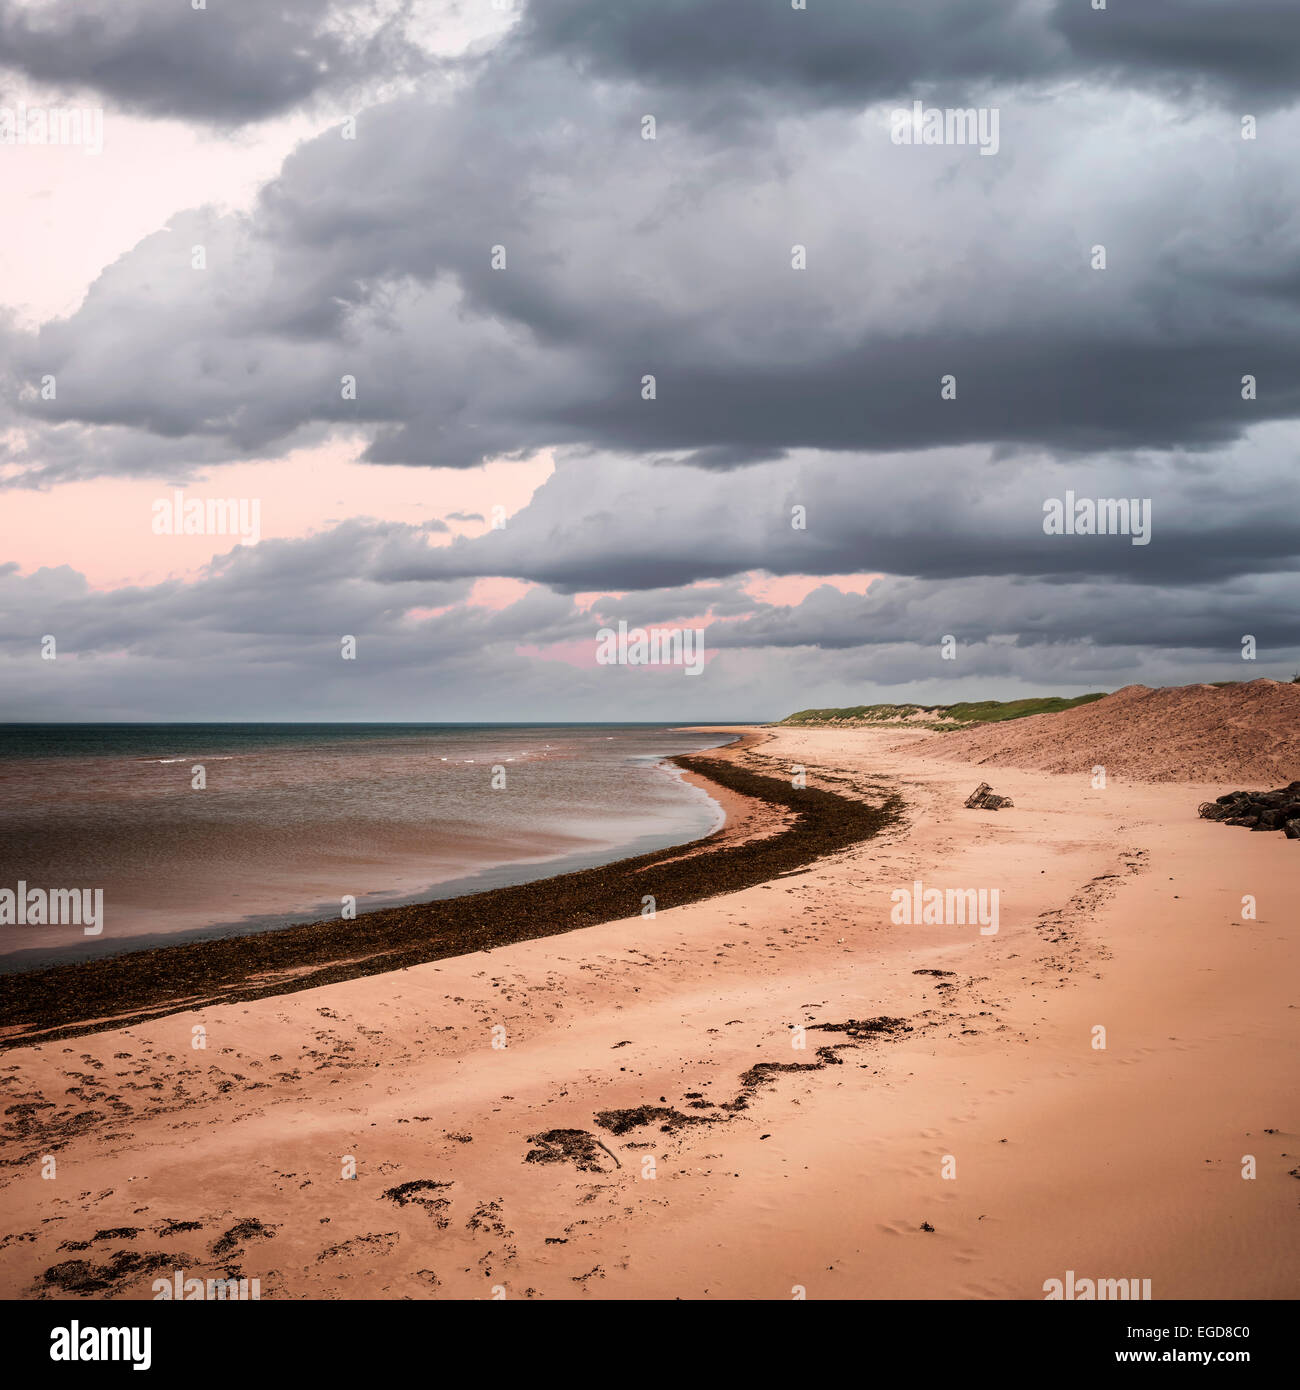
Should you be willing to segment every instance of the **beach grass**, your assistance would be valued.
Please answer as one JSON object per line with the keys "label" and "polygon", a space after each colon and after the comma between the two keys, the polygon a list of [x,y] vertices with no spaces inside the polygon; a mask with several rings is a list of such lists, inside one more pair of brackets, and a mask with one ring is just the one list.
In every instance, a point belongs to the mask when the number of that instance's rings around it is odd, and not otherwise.
{"label": "beach grass", "polygon": [[995,701],[961,702],[949,705],[879,704],[837,708],[809,709],[796,712],[775,723],[774,727],[789,726],[857,723],[868,724],[902,724],[944,731],[970,727],[975,724],[999,722],[1045,713],[1056,713],[1102,699],[1106,692],[1095,692],[1072,698],[1056,697],[1036,697],[1012,701]]}

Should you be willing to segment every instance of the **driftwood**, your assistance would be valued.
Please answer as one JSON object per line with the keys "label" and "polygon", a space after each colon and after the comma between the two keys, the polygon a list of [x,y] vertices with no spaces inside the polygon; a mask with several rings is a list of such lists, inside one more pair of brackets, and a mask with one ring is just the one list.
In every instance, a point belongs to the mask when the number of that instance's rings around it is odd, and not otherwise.
{"label": "driftwood", "polygon": [[1011,798],[998,795],[993,793],[991,787],[988,783],[981,783],[965,802],[966,808],[997,810],[1014,806]]}

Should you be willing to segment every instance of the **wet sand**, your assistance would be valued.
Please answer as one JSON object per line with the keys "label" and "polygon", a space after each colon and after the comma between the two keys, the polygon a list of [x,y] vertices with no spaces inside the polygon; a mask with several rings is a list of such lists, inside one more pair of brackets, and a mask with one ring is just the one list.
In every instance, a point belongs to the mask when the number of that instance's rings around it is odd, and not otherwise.
{"label": "wet sand", "polygon": [[[1224,785],[1111,783],[1098,793],[1083,776],[918,759],[915,733],[783,729],[729,757],[742,770],[787,786],[792,763],[806,764],[811,788],[874,810],[898,795],[903,817],[816,858],[675,906],[371,975],[176,1013],[84,1036],[13,1047],[0,1058],[6,1123],[0,1204],[0,1286],[10,1296],[152,1297],[151,1281],[174,1271],[260,1278],[262,1297],[643,1298],[1043,1297],[1043,1281],[1066,1276],[1151,1278],[1154,1297],[1293,1297],[1299,1287],[1300,1146],[1295,844],[1198,820],[1195,807]],[[927,886],[1000,889],[1000,929],[892,924],[890,893],[919,879]],[[961,803],[980,779],[1016,801],[1010,811],[968,812]]]}

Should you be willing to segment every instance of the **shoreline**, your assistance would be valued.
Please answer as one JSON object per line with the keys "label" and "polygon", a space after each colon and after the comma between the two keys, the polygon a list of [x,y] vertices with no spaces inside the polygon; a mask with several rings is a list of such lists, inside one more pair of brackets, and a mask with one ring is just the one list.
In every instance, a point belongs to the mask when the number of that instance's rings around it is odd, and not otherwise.
{"label": "shoreline", "polygon": [[[690,773],[668,767],[671,754],[659,759],[655,771],[702,792],[712,806],[712,827],[663,845],[661,835],[651,832],[626,840],[608,840],[598,846],[494,859],[468,871],[454,870],[432,880],[420,873],[416,889],[400,878],[382,890],[371,890],[358,899],[358,916],[488,892],[503,887],[520,887],[549,878],[603,866],[645,854],[676,850],[702,842],[720,830],[730,830],[730,816],[723,803],[733,806],[731,815],[747,815],[748,801]],[[74,943],[56,946],[19,948],[0,956],[0,977],[83,963],[143,951],[265,933],[331,920],[335,902],[324,897],[300,909],[282,909],[203,923],[175,930],[157,930],[125,936],[104,950],[104,939],[90,940],[80,936]],[[729,746],[741,736],[737,735],[717,748]]]}
{"label": "shoreline", "polygon": [[[241,1002],[395,970],[641,915],[648,894],[657,912],[744,888],[875,835],[898,814],[895,802],[880,808],[813,787],[801,790],[742,765],[743,756],[768,739],[762,732],[727,726],[741,737],[719,748],[663,759],[718,800],[728,817],[720,828],[700,840],[614,861],[608,864],[448,899],[437,899],[255,933],[166,946],[0,975],[0,1050],[95,1032],[210,1004]],[[760,806],[784,821],[764,834]]]}
{"label": "shoreline", "polygon": [[[1295,980],[1300,974],[1300,944],[1290,926],[1294,847],[1278,837],[1234,833],[1195,816],[1204,785],[1112,782],[1102,794],[1084,777],[1000,767],[993,781],[1015,806],[993,814],[963,807],[981,767],[919,756],[912,737],[813,730],[768,737],[745,761],[775,778],[801,762],[811,783],[862,796],[897,790],[907,810],[875,836],[796,869],[680,906],[314,989],[139,1021],[70,1044],[37,1040],[9,1052],[0,1073],[6,1147],[0,1176],[0,1292],[35,1299],[148,1299],[156,1271],[260,1278],[264,1298],[559,1299],[840,1299],[1040,1299],[1065,1272],[1150,1279],[1154,1298],[1283,1298],[1300,1286],[1300,1251],[1293,1240],[1297,1161]],[[890,922],[891,890],[925,884],[1000,887],[1001,929]],[[57,1181],[40,1180],[42,1156],[57,1155]]]}
{"label": "shoreline", "polygon": [[[69,965],[110,955],[252,934],[497,889],[590,868],[704,838],[725,820],[718,804],[664,761],[671,755],[701,753],[737,738],[734,731],[700,737],[659,726],[582,725],[566,731],[545,724],[517,730],[432,731],[427,739],[374,727],[353,738],[339,725],[303,740],[282,724],[244,736],[199,725],[194,744],[224,750],[200,756],[223,767],[215,806],[197,801],[149,769],[141,782],[138,766],[178,759],[132,756],[149,742],[142,733],[119,748],[111,725],[97,726],[85,761],[0,738],[0,779],[9,783],[10,803],[0,821],[8,888],[93,883],[110,908],[104,934],[85,935],[78,920],[29,927],[10,910],[0,944],[0,974]],[[510,795],[482,796],[488,766],[499,763],[495,791],[510,777]],[[155,734],[153,752],[169,743]]]}

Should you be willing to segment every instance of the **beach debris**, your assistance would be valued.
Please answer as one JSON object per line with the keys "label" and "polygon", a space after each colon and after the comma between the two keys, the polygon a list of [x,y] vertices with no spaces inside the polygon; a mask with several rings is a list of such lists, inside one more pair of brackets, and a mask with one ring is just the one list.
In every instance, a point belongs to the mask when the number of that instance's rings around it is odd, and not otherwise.
{"label": "beach debris", "polygon": [[1300,781],[1293,781],[1288,786],[1271,791],[1233,791],[1219,797],[1214,801],[1202,803],[1198,809],[1200,817],[1230,825],[1247,827],[1253,831],[1282,831],[1288,839],[1300,839]]}
{"label": "beach debris", "polygon": [[465,1229],[471,1231],[481,1231],[490,1235],[507,1236],[512,1234],[505,1226],[502,1217],[502,1204],[500,1199],[485,1201],[480,1201],[466,1224]]}
{"label": "beach debris", "polygon": [[745,1109],[759,1088],[772,1082],[778,1075],[794,1072],[818,1071],[832,1065],[843,1065],[843,1060],[836,1054],[836,1047],[826,1046],[815,1049],[817,1061],[800,1063],[759,1062],[741,1074],[740,1081],[741,1088],[735,1100],[723,1104],[722,1109],[734,1111]]}
{"label": "beach debris", "polygon": [[997,810],[1014,806],[1011,798],[994,794],[989,783],[980,783],[973,793],[967,798],[964,804],[967,808]]}
{"label": "beach debris", "polygon": [[443,1182],[431,1180],[412,1180],[389,1189],[381,1194],[382,1199],[388,1200],[401,1207],[413,1204],[422,1207],[434,1219],[438,1229],[446,1229],[449,1224],[449,1217],[445,1214],[451,1203],[450,1197],[438,1195],[453,1185],[451,1181]]}
{"label": "beach debris", "polygon": [[178,1221],[172,1218],[168,1218],[152,1228],[155,1233],[162,1236],[168,1236],[180,1232],[198,1230],[202,1229],[202,1223],[197,1221]]}
{"label": "beach debris", "polygon": [[548,1130],[528,1137],[528,1142],[538,1146],[525,1155],[525,1162],[550,1164],[555,1163],[572,1162],[580,1172],[604,1172],[603,1161],[598,1150],[602,1150],[612,1158],[616,1166],[621,1168],[621,1163],[616,1156],[603,1142],[586,1130],[570,1128]]}
{"label": "beach debris", "polygon": [[276,1228],[265,1224],[256,1218],[248,1218],[237,1223],[215,1241],[211,1247],[212,1254],[219,1259],[234,1252],[244,1243],[252,1239],[266,1239],[275,1237]]}
{"label": "beach debris", "polygon": [[616,1135],[621,1135],[632,1129],[658,1122],[662,1132],[671,1133],[686,1125],[711,1122],[716,1117],[699,1115],[694,1116],[686,1115],[671,1107],[643,1105],[639,1107],[598,1112],[594,1118],[599,1126]]}
{"label": "beach debris", "polygon": [[351,1258],[361,1255],[372,1257],[389,1254],[396,1246],[400,1239],[399,1232],[390,1232],[362,1234],[326,1248],[317,1255],[315,1263],[320,1263],[328,1259]]}
{"label": "beach debris", "polygon": [[887,1035],[914,1031],[906,1019],[887,1016],[879,1016],[868,1020],[851,1019],[840,1023],[814,1023],[807,1025],[809,1031],[817,1030],[844,1033],[856,1040],[862,1040],[883,1034]]}
{"label": "beach debris", "polygon": [[122,1250],[114,1253],[108,1262],[102,1265],[95,1265],[83,1259],[68,1260],[46,1268],[41,1277],[45,1288],[57,1290],[62,1295],[116,1294],[136,1280],[163,1269],[171,1270],[187,1262],[188,1256],[157,1252],[144,1254]]}
{"label": "beach debris", "polygon": [[[815,1048],[812,1060],[799,1062],[758,1062],[740,1075],[738,1091],[732,1100],[709,1106],[713,1113],[690,1115],[667,1105],[663,1096],[659,1106],[648,1105],[632,1108],[599,1112],[593,1117],[600,1127],[618,1136],[640,1127],[657,1124],[661,1132],[672,1135],[690,1125],[729,1122],[747,1110],[762,1089],[788,1073],[810,1073],[845,1064],[839,1052],[882,1037],[912,1032],[912,1025],[902,1018],[881,1016],[865,1020],[851,1019],[841,1022],[808,1023],[806,1031],[826,1031],[845,1035],[850,1040]],[[689,1092],[688,1097],[693,1108],[701,1105],[701,1092]],[[627,1147],[642,1147],[630,1142]]]}

